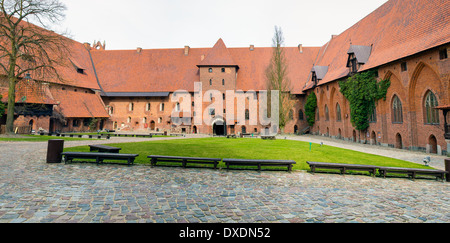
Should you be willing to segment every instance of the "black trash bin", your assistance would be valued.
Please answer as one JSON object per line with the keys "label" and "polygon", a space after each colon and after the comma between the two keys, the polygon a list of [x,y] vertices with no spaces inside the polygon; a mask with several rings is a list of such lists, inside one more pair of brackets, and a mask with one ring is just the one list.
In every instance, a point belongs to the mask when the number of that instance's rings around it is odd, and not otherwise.
{"label": "black trash bin", "polygon": [[47,163],[61,163],[62,159],[62,157],[61,153],[63,152],[64,144],[64,140],[60,139],[55,139],[51,140],[48,140],[47,160]]}
{"label": "black trash bin", "polygon": [[450,163],[450,159],[445,159],[445,169],[448,173],[449,171],[449,174],[446,175],[446,181],[449,182],[450,182]]}

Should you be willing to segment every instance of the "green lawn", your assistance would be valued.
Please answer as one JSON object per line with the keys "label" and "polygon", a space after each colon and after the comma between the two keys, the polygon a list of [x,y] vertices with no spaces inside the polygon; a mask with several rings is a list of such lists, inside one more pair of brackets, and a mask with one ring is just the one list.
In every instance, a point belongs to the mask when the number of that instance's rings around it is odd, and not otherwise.
{"label": "green lawn", "polygon": [[[294,166],[294,170],[308,170],[309,168],[305,161],[328,162],[358,164],[368,164],[382,166],[398,167],[421,168],[430,168],[410,162],[339,148],[323,145],[313,144],[310,152],[309,147],[309,143],[299,141],[287,140],[268,140],[245,138],[232,139],[222,138],[199,138],[195,139],[164,140],[132,143],[109,144],[107,145],[122,148],[121,153],[132,153],[139,154],[135,162],[138,163],[149,163],[148,155],[186,156],[191,157],[232,158],[289,160],[294,160],[298,163]],[[90,151],[88,146],[67,148],[64,151]],[[225,166],[222,162],[218,166]]]}

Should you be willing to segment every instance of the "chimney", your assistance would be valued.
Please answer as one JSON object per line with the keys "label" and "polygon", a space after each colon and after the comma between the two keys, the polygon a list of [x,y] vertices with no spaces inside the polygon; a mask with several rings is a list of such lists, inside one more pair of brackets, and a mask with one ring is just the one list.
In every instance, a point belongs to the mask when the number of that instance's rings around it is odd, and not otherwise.
{"label": "chimney", "polygon": [[302,44],[299,44],[298,47],[300,53],[303,53],[303,49]]}
{"label": "chimney", "polygon": [[85,42],[84,44],[83,42],[84,47],[88,50],[91,50],[91,46],[90,43]]}
{"label": "chimney", "polygon": [[184,55],[187,56],[189,55],[189,51],[190,47],[189,46],[185,46],[184,49]]}
{"label": "chimney", "polygon": [[333,35],[332,34],[331,39],[333,39],[339,35]]}
{"label": "chimney", "polygon": [[137,53],[141,53],[142,52],[142,48],[140,47],[137,48]]}
{"label": "chimney", "polygon": [[254,51],[254,45],[250,45],[250,51]]}

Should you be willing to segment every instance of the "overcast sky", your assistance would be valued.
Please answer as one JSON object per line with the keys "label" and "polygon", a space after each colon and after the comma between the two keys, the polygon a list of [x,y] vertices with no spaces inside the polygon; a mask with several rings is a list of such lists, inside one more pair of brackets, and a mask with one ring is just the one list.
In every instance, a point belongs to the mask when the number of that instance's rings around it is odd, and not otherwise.
{"label": "overcast sky", "polygon": [[94,40],[106,41],[106,49],[133,49],[140,46],[145,49],[168,48],[181,48],[188,44],[191,48],[204,47],[212,47],[219,38],[223,39],[227,47],[245,47],[251,44],[261,47],[270,47],[275,25],[281,27],[284,33],[286,46],[296,46],[300,44],[307,46],[320,46],[324,44],[330,39],[332,34],[340,34],[386,2],[387,0],[259,0],[61,0],[67,5],[66,18],[57,29],[67,29],[71,38],[81,43],[88,42],[92,44]]}

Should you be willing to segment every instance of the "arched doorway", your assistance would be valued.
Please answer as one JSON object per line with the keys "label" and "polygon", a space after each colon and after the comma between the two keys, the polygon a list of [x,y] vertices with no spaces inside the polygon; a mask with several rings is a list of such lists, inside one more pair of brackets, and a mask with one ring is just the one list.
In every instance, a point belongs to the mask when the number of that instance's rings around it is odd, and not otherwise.
{"label": "arched doorway", "polygon": [[150,130],[153,130],[151,131],[155,130],[155,122],[153,119],[150,123]]}
{"label": "arched doorway", "polygon": [[33,132],[34,128],[33,130],[34,125],[34,121],[32,118],[29,122],[30,134],[32,130]]}
{"label": "arched doorway", "polygon": [[296,124],[294,127],[294,134],[297,134],[298,130],[298,126]]}
{"label": "arched doorway", "polygon": [[242,125],[241,130],[243,134],[246,133],[247,133],[246,128],[247,127],[243,126]]}
{"label": "arched doorway", "polygon": [[195,126],[193,126],[193,134],[197,134],[197,127]]}
{"label": "arched doorway", "polygon": [[398,132],[396,135],[396,141],[395,148],[400,149],[404,148],[403,147],[402,142],[402,138],[400,134]]}
{"label": "arched doorway", "polygon": [[353,142],[357,142],[356,132],[357,131],[353,130]]}
{"label": "arched doorway", "polygon": [[342,133],[340,127],[338,130],[338,139],[342,139]]}
{"label": "arched doorway", "polygon": [[55,132],[55,127],[54,129],[55,124],[54,126],[55,123],[55,120],[54,119],[50,119],[49,130],[51,132]]}
{"label": "arched doorway", "polygon": [[377,140],[375,131],[372,131],[371,135],[372,145],[376,145],[377,144]]}
{"label": "arched doorway", "polygon": [[430,153],[437,153],[437,140],[435,136],[433,135],[432,134],[429,138],[429,142],[428,143],[430,147]]}
{"label": "arched doorway", "polygon": [[217,120],[213,122],[213,134],[215,135],[222,136],[226,135],[226,122],[221,119],[217,119]]}

